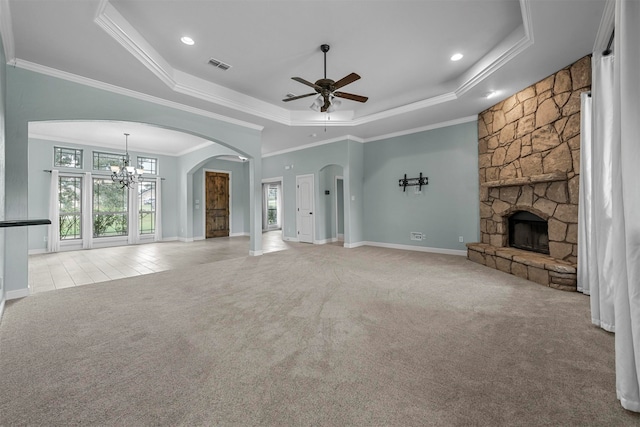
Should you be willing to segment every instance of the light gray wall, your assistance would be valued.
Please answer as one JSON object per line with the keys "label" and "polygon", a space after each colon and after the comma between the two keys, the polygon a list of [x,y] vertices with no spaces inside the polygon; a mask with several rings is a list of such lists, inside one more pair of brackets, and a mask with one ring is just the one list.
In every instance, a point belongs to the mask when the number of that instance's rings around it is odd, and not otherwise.
{"label": "light gray wall", "polygon": [[[218,143],[180,158],[177,178],[179,238],[192,239],[192,208],[189,204],[192,188],[192,171],[197,168],[199,162],[206,162],[208,158],[228,152],[242,154],[250,159],[251,235],[249,245],[250,252],[259,252],[261,248],[261,207],[260,179],[262,173],[260,129],[239,125],[95,88],[9,66],[6,70],[7,79],[6,106],[6,135],[5,156],[12,161],[6,163],[5,209],[6,217],[13,219],[26,218],[28,214],[28,123],[32,121],[49,120],[108,120],[141,122],[190,133]],[[7,233],[6,244],[13,249],[6,253],[5,287],[7,292],[25,293],[28,289],[28,233],[24,226]]]}
{"label": "light gray wall", "polygon": [[[106,147],[99,147],[30,138],[29,143],[29,165],[28,206],[29,218],[49,218],[48,206],[50,195],[50,173],[42,171],[53,169],[54,146],[83,149],[83,165],[82,169],[70,168],[57,168],[61,174],[65,172],[79,173],[92,172],[92,152],[96,151],[119,154],[123,154],[122,150]],[[133,151],[129,151],[133,160],[139,155],[158,159],[158,175],[166,179],[162,182],[162,210],[161,215],[162,221],[163,239],[171,240],[177,238],[177,199],[176,168],[177,161],[176,157]],[[46,249],[47,245],[44,239],[47,234],[47,227],[28,227],[29,251]]]}
{"label": "light gray wall", "polygon": [[[364,144],[364,237],[367,241],[458,250],[466,250],[465,244],[458,241],[459,236],[463,236],[465,242],[479,241],[479,198],[477,132],[477,121],[456,125]],[[406,173],[408,178],[418,177],[420,172],[429,178],[429,184],[422,189],[422,194],[414,194],[415,187],[408,187],[404,193],[397,183]],[[426,233],[426,241],[412,241],[409,237],[412,231]]]}
{"label": "light gray wall", "polygon": [[[283,176],[284,218],[284,238],[296,238],[295,175],[315,174],[315,240],[331,239],[337,233],[335,197],[323,194],[327,189],[335,193],[335,175],[344,176],[343,194],[344,232],[345,247],[356,246],[364,242],[371,242],[465,251],[465,243],[479,239],[477,126],[476,121],[365,143],[347,140],[263,158],[263,179]],[[421,171],[430,181],[420,194],[415,194],[414,187],[408,187],[404,193],[397,182],[406,173],[409,178],[417,177]],[[426,241],[412,241],[409,237],[412,230],[426,234]],[[458,242],[460,235],[465,242]]]}
{"label": "light gray wall", "polygon": [[[314,174],[314,201],[316,212],[320,208],[324,214],[326,199],[324,192],[326,173],[319,173],[323,168],[334,165],[344,170],[349,163],[348,154],[348,141],[346,140],[301,150],[263,158],[263,179],[283,177],[283,209],[284,213],[283,234],[285,238],[296,239],[296,175]],[[325,223],[316,217],[315,224],[315,240],[321,240],[326,238]]]}
{"label": "light gray wall", "polygon": [[[244,234],[249,232],[249,164],[246,162],[238,162],[219,159],[212,159],[193,173],[193,198],[194,202],[193,221],[194,226],[193,233],[195,239],[205,238],[204,219],[205,208],[204,183],[204,173],[205,169],[227,172],[231,172],[231,234]],[[195,210],[195,205],[200,207]],[[196,205],[196,200],[200,202]]]}
{"label": "light gray wall", "polygon": [[344,242],[347,247],[360,244],[364,239],[364,225],[363,221],[365,213],[364,206],[364,199],[365,197],[363,183],[363,179],[365,171],[364,160],[364,151],[365,145],[352,141],[348,141],[348,153],[349,163],[345,171],[345,233]]}

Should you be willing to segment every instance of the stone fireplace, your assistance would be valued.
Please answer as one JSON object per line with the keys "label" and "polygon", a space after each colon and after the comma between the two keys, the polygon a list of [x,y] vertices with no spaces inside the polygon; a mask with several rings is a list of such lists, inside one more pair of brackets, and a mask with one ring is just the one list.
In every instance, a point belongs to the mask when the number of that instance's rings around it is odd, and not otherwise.
{"label": "stone fireplace", "polygon": [[590,55],[567,67],[480,113],[478,121],[479,145],[480,213],[481,242],[468,244],[468,259],[541,284],[564,290],[576,290],[576,282],[579,163],[580,155],[580,93],[590,90],[591,76]]}

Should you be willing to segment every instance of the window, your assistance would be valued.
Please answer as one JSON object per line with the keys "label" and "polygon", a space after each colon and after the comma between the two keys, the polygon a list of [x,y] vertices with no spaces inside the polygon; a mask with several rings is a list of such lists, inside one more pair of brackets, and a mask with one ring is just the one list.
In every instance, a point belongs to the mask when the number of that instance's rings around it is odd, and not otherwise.
{"label": "window", "polygon": [[81,208],[82,192],[82,178],[78,177],[68,177],[62,176],[58,178],[59,182],[58,188],[59,196],[59,220],[60,240],[81,239],[81,225],[82,213]]}
{"label": "window", "polygon": [[137,161],[138,167],[143,169],[145,174],[149,174],[156,175],[157,173],[157,159],[155,158],[141,157],[137,157]]}
{"label": "window", "polygon": [[278,185],[269,185],[267,194],[268,226],[277,226],[279,221],[278,220]]}
{"label": "window", "polygon": [[111,171],[110,167],[113,165],[122,166],[125,160],[125,155],[114,154],[99,152],[93,152],[93,170],[104,170]]}
{"label": "window", "polygon": [[127,236],[128,230],[128,210],[127,189],[121,187],[118,183],[114,183],[110,178],[105,179],[97,178],[93,178],[93,237]]}
{"label": "window", "polygon": [[139,202],[139,220],[140,234],[151,234],[155,233],[156,207],[156,183],[146,181],[140,183],[138,186],[139,196],[138,198]]}
{"label": "window", "polygon": [[54,147],[54,167],[77,168],[82,168],[82,157],[83,151],[80,149],[75,149],[59,147]]}

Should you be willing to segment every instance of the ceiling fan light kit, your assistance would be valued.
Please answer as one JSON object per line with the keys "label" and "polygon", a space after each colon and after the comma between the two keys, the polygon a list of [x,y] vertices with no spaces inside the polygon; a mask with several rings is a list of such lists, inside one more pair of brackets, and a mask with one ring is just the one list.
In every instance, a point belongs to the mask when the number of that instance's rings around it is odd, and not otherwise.
{"label": "ceiling fan light kit", "polygon": [[292,77],[292,79],[315,89],[315,92],[307,94],[285,98],[282,102],[287,102],[319,94],[318,98],[314,102],[310,107],[314,111],[326,112],[330,113],[341,105],[341,101],[334,98],[340,98],[347,99],[363,103],[367,101],[368,97],[337,91],[339,89],[361,78],[358,74],[352,73],[337,81],[326,78],[326,54],[331,47],[327,44],[323,44],[319,47],[324,54],[324,78],[312,83],[300,77]]}

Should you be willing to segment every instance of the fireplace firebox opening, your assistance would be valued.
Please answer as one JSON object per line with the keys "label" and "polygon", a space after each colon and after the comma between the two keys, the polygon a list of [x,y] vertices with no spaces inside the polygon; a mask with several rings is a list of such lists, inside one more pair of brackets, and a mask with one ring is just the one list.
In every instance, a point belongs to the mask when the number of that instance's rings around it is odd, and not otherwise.
{"label": "fireplace firebox opening", "polygon": [[509,246],[516,248],[545,254],[549,254],[549,247],[548,224],[546,220],[530,212],[524,211],[519,211],[508,217],[509,241]]}

